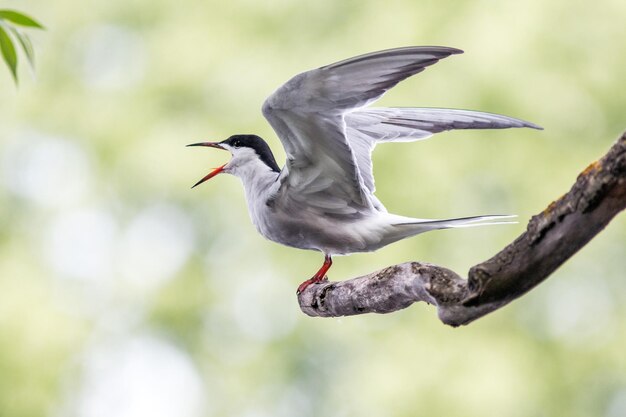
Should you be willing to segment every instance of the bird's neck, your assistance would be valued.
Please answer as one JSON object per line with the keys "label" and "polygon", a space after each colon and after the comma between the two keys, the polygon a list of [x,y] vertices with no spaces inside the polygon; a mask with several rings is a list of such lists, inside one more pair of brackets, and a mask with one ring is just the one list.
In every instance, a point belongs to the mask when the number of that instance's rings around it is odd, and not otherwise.
{"label": "bird's neck", "polygon": [[278,177],[280,173],[275,171],[259,160],[254,162],[246,164],[238,169],[236,174],[242,181],[250,210],[264,199],[267,200],[273,193],[272,187],[275,186]]}

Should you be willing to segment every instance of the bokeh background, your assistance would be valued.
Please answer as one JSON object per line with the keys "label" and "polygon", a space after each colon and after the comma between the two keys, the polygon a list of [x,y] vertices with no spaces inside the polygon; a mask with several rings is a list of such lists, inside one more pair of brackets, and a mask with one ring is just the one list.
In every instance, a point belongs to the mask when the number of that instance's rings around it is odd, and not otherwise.
{"label": "bokeh background", "polygon": [[220,140],[234,133],[256,133],[266,138],[282,163],[281,145],[259,111],[264,98],[295,73],[365,52],[404,45],[448,45],[466,50],[398,86],[379,105],[469,108],[520,117],[542,125],[546,131],[521,130],[448,132],[423,143],[380,145],[374,155],[379,198],[395,213],[434,218],[517,212],[519,225],[435,232],[398,243],[374,253],[337,258],[330,278],[345,279],[410,259],[442,264],[461,273],[493,254],[522,232],[528,219],[567,190],[583,167],[603,154],[626,126],[626,1],[587,2],[566,0],[490,1],[286,1],[61,0],[47,1],[3,1],[0,6],[30,13],[46,25],[48,31],[33,33],[38,63],[34,78],[22,64],[20,88],[15,87],[6,68],[0,69],[0,417],[323,416],[514,416],[620,417],[626,415],[626,217],[622,215],[541,286],[504,309],[461,329],[443,327],[431,306],[417,305],[393,315],[324,319],[307,318],[298,309],[294,289],[321,265],[321,254],[282,247],[262,239],[250,224],[239,180],[223,175],[196,189],[188,188],[211,168],[227,161],[227,154],[183,146],[201,140]]}

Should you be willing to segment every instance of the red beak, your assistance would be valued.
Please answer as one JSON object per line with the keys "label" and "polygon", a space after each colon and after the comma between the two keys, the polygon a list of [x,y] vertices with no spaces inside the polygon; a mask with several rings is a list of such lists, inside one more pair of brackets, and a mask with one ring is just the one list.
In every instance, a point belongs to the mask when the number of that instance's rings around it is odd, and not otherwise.
{"label": "red beak", "polygon": [[[210,179],[218,174],[222,172],[226,164],[225,164],[215,169],[208,174],[190,188],[194,188],[197,186]],[[202,142],[186,145],[189,146],[197,146],[212,147],[225,150],[219,143],[215,142]]]}

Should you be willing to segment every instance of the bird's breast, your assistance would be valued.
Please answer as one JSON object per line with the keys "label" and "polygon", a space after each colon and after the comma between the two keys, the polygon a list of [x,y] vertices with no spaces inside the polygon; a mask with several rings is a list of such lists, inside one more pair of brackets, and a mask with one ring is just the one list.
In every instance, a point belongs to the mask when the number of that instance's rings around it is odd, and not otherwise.
{"label": "bird's breast", "polygon": [[372,226],[376,223],[363,218],[350,218],[342,219],[334,217],[319,215],[305,211],[300,212],[282,211],[271,205],[257,205],[256,209],[250,211],[252,221],[260,234],[267,239],[284,245],[301,249],[317,250],[329,254],[345,254],[375,250],[382,238],[382,228]]}

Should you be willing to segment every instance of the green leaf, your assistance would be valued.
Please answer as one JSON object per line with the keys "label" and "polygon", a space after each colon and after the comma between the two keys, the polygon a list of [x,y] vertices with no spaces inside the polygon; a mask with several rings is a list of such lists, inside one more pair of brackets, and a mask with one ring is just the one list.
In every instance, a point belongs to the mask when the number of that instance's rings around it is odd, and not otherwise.
{"label": "green leaf", "polygon": [[14,35],[19,41],[25,54],[32,69],[36,68],[35,67],[35,60],[33,47],[31,42],[28,36],[19,32],[18,30],[12,27],[11,30]]}
{"label": "green leaf", "polygon": [[36,28],[45,29],[43,25],[23,13],[11,10],[0,10],[0,19],[4,19],[13,23],[17,25]]}
{"label": "green leaf", "polygon": [[0,26],[0,48],[5,62],[10,69],[14,79],[17,84],[17,57],[14,45],[12,40],[8,34],[2,26]]}

